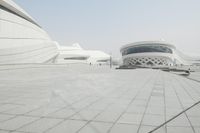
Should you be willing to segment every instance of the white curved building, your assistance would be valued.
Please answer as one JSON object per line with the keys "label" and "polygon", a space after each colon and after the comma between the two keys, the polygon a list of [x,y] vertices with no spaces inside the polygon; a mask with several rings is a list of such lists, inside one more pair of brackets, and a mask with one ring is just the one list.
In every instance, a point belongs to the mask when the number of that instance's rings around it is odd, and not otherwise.
{"label": "white curved building", "polygon": [[59,46],[58,44],[59,54],[56,60],[56,63],[60,64],[69,63],[77,63],[92,64],[90,65],[95,64],[99,65],[102,64],[108,64],[108,63],[110,60],[110,55],[107,54],[101,51],[95,50],[84,50],[84,49],[80,47],[80,45],[76,43],[71,46]]}
{"label": "white curved building", "polygon": [[56,60],[57,65],[58,64],[73,63],[87,63],[87,59],[88,59],[90,55],[85,52],[79,45],[80,44],[75,44],[71,46],[59,46],[58,44],[58,48],[59,54]]}
{"label": "white curved building", "polygon": [[168,43],[163,41],[144,41],[142,42],[137,42],[125,45],[120,49],[120,51],[122,55],[123,65],[128,66],[164,66],[183,65],[191,65],[199,62],[199,60],[191,58],[187,56],[186,56],[177,50],[176,47],[171,44]]}
{"label": "white curved building", "polygon": [[57,48],[54,41],[52,41],[46,32],[22,9],[12,1],[10,0],[0,0],[0,64],[4,64],[25,63],[38,63],[53,62],[58,53]]}
{"label": "white curved building", "polygon": [[106,65],[110,64],[110,55],[104,52],[97,50],[86,50],[86,51],[90,56],[87,61],[89,65],[90,64],[94,64],[103,65],[108,64]]}

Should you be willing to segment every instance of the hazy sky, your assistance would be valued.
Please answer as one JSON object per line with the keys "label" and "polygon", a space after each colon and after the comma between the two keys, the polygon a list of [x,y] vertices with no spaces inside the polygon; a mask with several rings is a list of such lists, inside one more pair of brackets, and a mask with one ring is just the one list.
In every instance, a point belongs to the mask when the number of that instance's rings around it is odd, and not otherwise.
{"label": "hazy sky", "polygon": [[180,50],[187,53],[198,54],[200,55],[200,0],[14,0],[24,9],[48,32],[51,37],[62,45],[70,45],[77,42],[85,49],[95,49],[102,50],[108,53],[112,52],[113,56],[120,56],[119,50],[122,45],[136,41],[153,40],[159,40],[163,39],[175,45]]}

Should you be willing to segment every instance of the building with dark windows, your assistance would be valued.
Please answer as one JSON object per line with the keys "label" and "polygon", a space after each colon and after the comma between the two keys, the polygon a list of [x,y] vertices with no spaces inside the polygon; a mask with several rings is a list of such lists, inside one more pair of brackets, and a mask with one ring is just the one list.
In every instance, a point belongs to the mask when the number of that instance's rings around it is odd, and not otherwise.
{"label": "building with dark windows", "polygon": [[58,51],[54,41],[51,40],[51,39],[46,32],[42,29],[40,25],[35,22],[31,16],[30,16],[21,8],[12,1],[10,0],[0,0],[0,64],[31,63],[43,63],[54,62],[55,59],[58,53]]}
{"label": "building with dark windows", "polygon": [[123,65],[128,66],[165,66],[184,65],[192,65],[199,62],[199,60],[188,56],[186,56],[177,50],[175,46],[166,42],[162,41],[144,41],[142,42],[137,42],[125,45],[120,49],[120,51],[122,55]]}

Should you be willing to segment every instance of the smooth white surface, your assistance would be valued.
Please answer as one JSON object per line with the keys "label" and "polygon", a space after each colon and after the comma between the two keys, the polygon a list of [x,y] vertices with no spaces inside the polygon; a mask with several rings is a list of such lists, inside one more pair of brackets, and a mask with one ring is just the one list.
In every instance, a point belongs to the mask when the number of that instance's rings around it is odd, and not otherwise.
{"label": "smooth white surface", "polygon": [[[74,44],[71,46],[59,46],[58,44],[59,54],[59,55],[56,60],[56,63],[60,64],[69,63],[76,63],[93,64],[107,64],[110,59],[110,55],[107,54],[101,51],[95,50],[85,50],[78,44]],[[64,58],[74,58],[76,57],[80,57],[87,58],[84,60],[76,60],[70,59],[72,60],[67,60]],[[102,62],[102,60],[105,60],[105,62]]]}
{"label": "smooth white surface", "polygon": [[26,18],[26,19],[23,18],[5,10],[1,9],[0,10],[0,64],[4,64],[25,63],[40,63],[49,62],[54,59],[57,54],[57,50],[56,43],[50,39],[50,38],[46,32],[40,27],[34,23],[31,22],[27,20],[29,20],[33,21],[31,17],[22,9],[13,2],[9,0],[2,0],[4,1],[0,1],[0,4],[22,16]]}

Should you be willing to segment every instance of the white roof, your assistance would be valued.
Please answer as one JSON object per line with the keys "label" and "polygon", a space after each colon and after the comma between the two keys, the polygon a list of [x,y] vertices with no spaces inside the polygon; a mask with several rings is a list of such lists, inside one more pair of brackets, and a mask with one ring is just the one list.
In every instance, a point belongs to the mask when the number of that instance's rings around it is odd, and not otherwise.
{"label": "white roof", "polygon": [[91,58],[96,58],[105,59],[109,59],[110,57],[110,55],[109,55],[104,52],[97,50],[86,50],[82,49],[82,47],[77,43],[76,43],[71,46],[59,46],[59,51],[61,56],[62,54],[62,58],[65,54],[65,56],[70,56],[68,55],[73,56],[73,55],[76,56],[82,56],[84,57],[89,56]]}
{"label": "white roof", "polygon": [[65,51],[78,50],[83,50],[81,46],[77,43],[74,44],[70,46],[58,45],[58,48],[59,50],[64,52]]}

